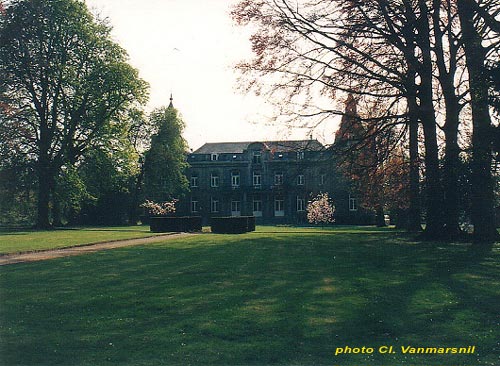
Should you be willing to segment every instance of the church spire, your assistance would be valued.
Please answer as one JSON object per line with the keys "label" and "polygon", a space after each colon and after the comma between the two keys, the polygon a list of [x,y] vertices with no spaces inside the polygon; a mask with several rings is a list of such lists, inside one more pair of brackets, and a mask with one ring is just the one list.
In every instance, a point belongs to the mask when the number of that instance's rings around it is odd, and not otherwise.
{"label": "church spire", "polygon": [[171,92],[170,99],[170,103],[168,107],[169,108],[174,108],[173,103],[173,96]]}

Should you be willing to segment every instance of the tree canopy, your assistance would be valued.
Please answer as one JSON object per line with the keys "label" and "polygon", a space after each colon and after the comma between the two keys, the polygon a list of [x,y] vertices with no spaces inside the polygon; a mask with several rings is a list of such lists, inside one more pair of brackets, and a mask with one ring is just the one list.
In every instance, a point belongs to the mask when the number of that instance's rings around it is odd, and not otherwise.
{"label": "tree canopy", "polygon": [[177,199],[187,191],[188,183],[187,179],[184,174],[184,170],[187,166],[185,155],[187,151],[187,144],[182,136],[182,132],[184,128],[184,123],[178,115],[177,110],[172,106],[155,109],[149,116],[150,123],[157,128],[157,133],[152,136],[150,149],[145,153],[144,172],[144,195],[146,199],[159,202],[171,201],[173,199]]}
{"label": "tree canopy", "polygon": [[0,104],[3,110],[0,131],[3,152],[14,151],[16,155],[21,155],[34,162],[38,184],[38,203],[37,226],[50,227],[50,202],[56,179],[64,165],[74,166],[90,149],[111,143],[115,129],[128,109],[135,105],[146,101],[148,88],[147,83],[140,79],[137,71],[128,64],[126,51],[113,41],[110,35],[111,28],[105,21],[95,18],[88,10],[84,2],[75,0],[11,0],[0,17],[0,85],[4,86],[0,91]]}
{"label": "tree canopy", "polygon": [[[425,203],[426,234],[430,238],[454,238],[460,235],[457,185],[459,181],[461,163],[464,155],[470,158],[472,190],[470,219],[474,225],[474,235],[477,242],[489,243],[498,236],[494,226],[492,152],[494,128],[498,123],[489,112],[489,105],[497,103],[495,84],[492,77],[500,60],[500,4],[493,0],[401,0],[395,1],[379,0],[359,1],[240,0],[231,13],[238,24],[252,26],[253,33],[250,38],[254,57],[239,64],[244,87],[280,101],[282,115],[284,110],[303,124],[313,119],[311,126],[344,113],[335,105],[350,93],[356,97],[362,110],[359,117],[371,127],[365,129],[367,140],[399,136],[399,143],[384,146],[406,146],[409,157],[409,192],[412,227],[420,227],[419,200]],[[425,199],[419,199],[420,190],[425,192]]]}

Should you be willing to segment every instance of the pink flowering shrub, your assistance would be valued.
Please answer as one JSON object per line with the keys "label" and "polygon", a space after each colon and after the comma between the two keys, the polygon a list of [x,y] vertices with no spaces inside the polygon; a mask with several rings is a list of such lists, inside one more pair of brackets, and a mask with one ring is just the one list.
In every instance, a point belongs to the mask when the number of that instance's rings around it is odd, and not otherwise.
{"label": "pink flowering shrub", "polygon": [[176,204],[178,200],[174,199],[175,200],[164,202],[158,203],[153,201],[147,200],[146,201],[146,202],[141,205],[141,207],[146,208],[151,216],[164,216],[168,214],[173,213],[176,211],[175,204]]}
{"label": "pink flowering shrub", "polygon": [[335,221],[333,216],[335,211],[335,208],[331,201],[327,193],[321,193],[308,203],[307,208],[307,218],[309,223],[316,224],[323,224],[332,223]]}

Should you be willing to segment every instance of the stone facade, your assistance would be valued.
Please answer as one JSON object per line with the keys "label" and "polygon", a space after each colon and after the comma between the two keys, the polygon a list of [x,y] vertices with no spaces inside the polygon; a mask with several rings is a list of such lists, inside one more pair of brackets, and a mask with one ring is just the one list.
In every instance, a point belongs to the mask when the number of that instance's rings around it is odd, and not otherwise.
{"label": "stone facade", "polygon": [[369,223],[371,215],[360,208],[356,198],[350,194],[345,184],[335,171],[332,155],[319,141],[311,139],[295,141],[208,143],[188,155],[187,160],[190,166],[187,173],[190,184],[190,192],[178,205],[178,211],[184,214],[201,215],[205,224],[209,222],[210,217],[227,216],[256,216],[258,224],[273,223],[290,223],[297,224],[306,223],[306,209],[308,201],[320,192],[328,192],[333,199],[336,207],[336,223]]}

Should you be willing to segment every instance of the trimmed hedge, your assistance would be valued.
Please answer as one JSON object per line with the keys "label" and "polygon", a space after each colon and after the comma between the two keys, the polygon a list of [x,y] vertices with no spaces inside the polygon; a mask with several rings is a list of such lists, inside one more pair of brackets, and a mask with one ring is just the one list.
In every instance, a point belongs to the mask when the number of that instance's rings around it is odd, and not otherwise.
{"label": "trimmed hedge", "polygon": [[234,234],[255,231],[255,216],[240,216],[238,217],[215,217],[211,218],[211,231],[214,233],[229,233]]}
{"label": "trimmed hedge", "polygon": [[187,232],[202,231],[202,218],[199,216],[187,216],[183,217],[150,217],[150,232]]}

